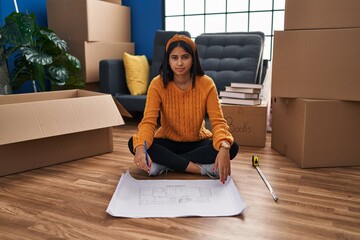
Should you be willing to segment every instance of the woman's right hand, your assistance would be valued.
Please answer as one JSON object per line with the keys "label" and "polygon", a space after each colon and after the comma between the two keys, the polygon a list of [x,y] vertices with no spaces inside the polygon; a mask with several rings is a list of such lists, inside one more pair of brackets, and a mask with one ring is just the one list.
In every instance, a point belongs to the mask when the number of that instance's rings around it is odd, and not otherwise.
{"label": "woman's right hand", "polygon": [[148,172],[150,171],[151,161],[149,156],[148,155],[149,164],[148,162],[149,166],[146,164],[146,155],[143,144],[141,145],[136,148],[134,159],[134,164],[135,162],[136,166]]}
{"label": "woman's right hand", "polygon": [[231,173],[230,154],[228,149],[227,149],[220,147],[220,148],[215,161],[214,167],[215,171],[218,167],[219,171],[220,181],[223,183],[225,183],[227,179],[231,174]]}

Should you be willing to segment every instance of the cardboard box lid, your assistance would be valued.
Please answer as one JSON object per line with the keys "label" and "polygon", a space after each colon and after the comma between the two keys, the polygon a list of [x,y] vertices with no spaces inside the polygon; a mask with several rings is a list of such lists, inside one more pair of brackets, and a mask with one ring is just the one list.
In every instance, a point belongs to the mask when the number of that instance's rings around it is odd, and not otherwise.
{"label": "cardboard box lid", "polygon": [[82,90],[68,90],[62,91],[12,95],[0,96],[0,145],[13,143],[79,132],[115,126],[125,124],[121,114],[122,112],[124,116],[130,115],[119,103],[115,102],[111,95]]}

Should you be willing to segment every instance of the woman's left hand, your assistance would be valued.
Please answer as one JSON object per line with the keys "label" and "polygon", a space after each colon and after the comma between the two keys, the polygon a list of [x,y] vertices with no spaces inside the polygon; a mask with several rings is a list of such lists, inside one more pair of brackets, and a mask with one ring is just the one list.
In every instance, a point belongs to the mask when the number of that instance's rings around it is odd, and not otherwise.
{"label": "woman's left hand", "polygon": [[231,174],[230,155],[229,150],[230,149],[220,148],[215,161],[214,167],[215,171],[218,167],[219,171],[220,181],[224,184],[227,179],[227,177],[231,175]]}

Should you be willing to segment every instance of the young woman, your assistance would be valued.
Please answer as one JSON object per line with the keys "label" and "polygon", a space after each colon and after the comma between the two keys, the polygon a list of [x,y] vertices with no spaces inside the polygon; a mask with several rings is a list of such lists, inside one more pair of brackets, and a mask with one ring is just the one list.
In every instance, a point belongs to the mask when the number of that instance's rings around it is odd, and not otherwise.
{"label": "young woman", "polygon": [[[134,163],[140,168],[146,171],[151,175],[157,175],[169,170],[207,175],[224,183],[231,172],[230,159],[234,158],[238,151],[238,146],[229,132],[229,128],[223,116],[216,87],[212,79],[205,74],[200,63],[196,46],[194,42],[186,36],[176,35],[168,41],[164,58],[160,70],[160,74],[152,80],[149,86],[143,119],[138,126],[138,130],[129,141],[129,148],[134,157]],[[205,128],[204,118],[207,112],[211,123],[212,132]],[[160,125],[157,129],[157,123],[160,115]]]}

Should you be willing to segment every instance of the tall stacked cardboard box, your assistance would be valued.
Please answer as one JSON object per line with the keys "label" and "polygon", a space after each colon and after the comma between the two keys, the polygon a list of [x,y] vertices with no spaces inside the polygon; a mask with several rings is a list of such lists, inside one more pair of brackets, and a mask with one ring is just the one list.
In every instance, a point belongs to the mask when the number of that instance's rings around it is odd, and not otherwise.
{"label": "tall stacked cardboard box", "polygon": [[286,0],[284,31],[275,31],[272,79],[272,147],[302,168],[317,167],[360,166],[360,41],[360,0]]}
{"label": "tall stacked cardboard box", "polygon": [[78,58],[82,65],[82,75],[86,84],[95,83],[99,82],[99,61],[103,59],[121,59],[125,51],[130,54],[134,54],[134,43],[131,42],[131,33],[130,8],[121,5],[121,0],[47,0],[47,9],[48,27],[54,31],[59,37],[67,42],[69,47],[69,52]]}

